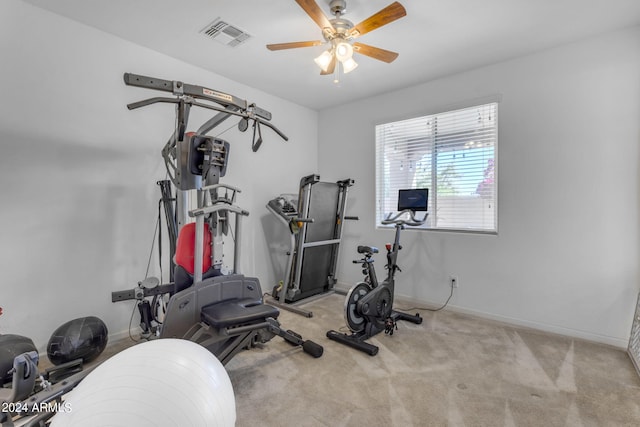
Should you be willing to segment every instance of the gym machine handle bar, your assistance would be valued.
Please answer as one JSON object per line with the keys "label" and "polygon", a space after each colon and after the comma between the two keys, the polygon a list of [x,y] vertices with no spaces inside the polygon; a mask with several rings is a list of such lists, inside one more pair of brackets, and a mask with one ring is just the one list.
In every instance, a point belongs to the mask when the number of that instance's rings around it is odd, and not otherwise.
{"label": "gym machine handle bar", "polygon": [[[409,210],[411,209],[407,209],[396,213],[398,214],[389,213],[385,219],[380,223],[383,225],[391,225],[389,224],[401,225],[418,226],[423,225],[427,218],[428,214],[429,213],[425,213],[424,217],[421,219],[415,217],[415,211]],[[401,218],[406,214],[409,214],[409,219],[405,219]]]}
{"label": "gym machine handle bar", "polygon": [[124,73],[124,81],[126,85],[169,92],[177,96],[178,98],[171,98],[155,97],[128,104],[127,108],[131,110],[157,103],[178,103],[182,96],[186,96],[196,99],[202,99],[220,104],[223,107],[218,107],[191,100],[183,100],[192,105],[207,109],[241,117],[246,120],[253,120],[270,128],[286,141],[288,141],[288,137],[272,124],[268,122],[273,117],[270,112],[235,96],[200,86],[184,83],[180,81],[172,81],[128,73]]}

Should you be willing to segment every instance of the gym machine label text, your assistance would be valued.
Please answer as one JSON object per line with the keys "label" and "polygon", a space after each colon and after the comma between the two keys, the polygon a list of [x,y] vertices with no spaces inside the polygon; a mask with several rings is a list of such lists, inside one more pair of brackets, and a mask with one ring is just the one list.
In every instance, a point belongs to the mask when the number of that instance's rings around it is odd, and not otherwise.
{"label": "gym machine label text", "polygon": [[232,96],[227,94],[214,91],[209,89],[203,88],[203,94],[205,95],[212,96],[217,98],[224,99],[228,101],[232,101]]}

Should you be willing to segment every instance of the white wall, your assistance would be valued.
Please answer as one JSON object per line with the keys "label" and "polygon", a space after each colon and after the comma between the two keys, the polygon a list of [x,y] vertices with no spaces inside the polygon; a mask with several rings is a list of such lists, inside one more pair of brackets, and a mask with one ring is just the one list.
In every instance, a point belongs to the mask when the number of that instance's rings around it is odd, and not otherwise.
{"label": "white wall", "polygon": [[443,303],[449,293],[448,276],[457,274],[460,286],[449,304],[456,309],[533,327],[626,347],[639,283],[638,264],[639,254],[640,27],[635,27],[379,96],[319,112],[319,173],[330,181],[348,175],[357,182],[352,189],[349,214],[360,215],[360,222],[348,224],[339,273],[344,287],[361,280],[360,269],[351,264],[357,243],[381,246],[392,238],[392,232],[374,229],[374,124],[447,110],[451,106],[494,95],[503,96],[499,108],[499,232],[497,236],[440,232],[405,232],[402,237],[404,248],[398,263],[404,271],[398,277],[397,293],[420,302]]}
{"label": "white wall", "polygon": [[[228,174],[222,181],[243,188],[239,203],[253,214],[245,221],[243,273],[259,276],[268,290],[275,281],[268,256],[263,256],[266,246],[261,218],[268,215],[264,204],[278,193],[296,191],[298,177],[317,171],[317,112],[296,105],[34,7],[17,0],[0,1],[0,43],[2,95],[0,106],[0,199],[0,272],[0,305],[5,310],[0,320],[0,333],[22,334],[31,337],[39,348],[44,348],[54,328],[76,317],[96,315],[106,323],[112,335],[126,332],[134,302],[111,304],[111,291],[133,288],[144,277],[156,220],[159,192],[156,181],[165,177],[160,151],[174,128],[173,106],[162,104],[128,112],[126,103],[164,94],[123,85],[123,72],[129,72],[202,85],[252,101],[273,113],[273,123],[291,138],[286,144],[267,128],[263,129],[264,144],[258,153],[251,153],[251,133],[241,134],[234,128],[220,136],[232,143]],[[194,130],[214,113],[201,113],[193,109],[189,130]],[[149,275],[160,274],[155,256]],[[219,129],[231,127],[237,120],[228,120]]]}
{"label": "white wall", "polygon": [[[154,228],[159,194],[155,182],[165,176],[159,152],[173,128],[173,109],[166,104],[129,112],[124,104],[156,94],[122,84],[122,73],[131,72],[204,85],[253,101],[274,113],[274,123],[291,138],[287,144],[265,129],[266,142],[258,153],[251,153],[250,136],[232,129],[220,136],[233,143],[228,175],[222,181],[244,188],[239,202],[253,213],[245,223],[243,271],[258,276],[267,291],[275,281],[264,237],[271,220],[263,205],[276,194],[296,191],[299,177],[318,171],[327,182],[350,177],[357,181],[350,191],[349,214],[360,215],[361,221],[347,225],[339,274],[345,287],[361,278],[351,261],[358,243],[382,244],[391,238],[390,232],[374,230],[374,124],[434,112],[478,98],[501,93],[500,115],[499,236],[489,236],[435,232],[405,232],[397,292],[421,302],[441,303],[448,296],[447,277],[457,274],[461,285],[450,304],[456,309],[625,347],[638,288],[639,206],[640,28],[636,27],[321,112],[315,112],[15,0],[0,1],[0,76],[3,86],[0,108],[0,170],[2,207],[0,211],[0,304],[6,313],[0,318],[0,332],[28,335],[43,349],[52,331],[66,320],[88,315],[101,317],[115,336],[126,331],[134,302],[111,304],[111,291],[131,288],[144,277]],[[206,116],[192,112],[193,130]],[[159,274],[155,257],[149,274]]]}

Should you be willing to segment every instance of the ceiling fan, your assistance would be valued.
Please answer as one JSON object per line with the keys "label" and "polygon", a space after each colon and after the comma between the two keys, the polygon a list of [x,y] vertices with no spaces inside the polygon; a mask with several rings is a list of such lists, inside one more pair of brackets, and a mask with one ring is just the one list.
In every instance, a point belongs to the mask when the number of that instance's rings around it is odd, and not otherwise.
{"label": "ceiling fan", "polygon": [[324,42],[319,40],[271,44],[265,46],[271,51],[318,46],[328,42],[329,48],[314,60],[321,69],[321,75],[335,74],[334,82],[338,82],[341,63],[344,74],[354,70],[358,65],[353,59],[353,53],[356,52],[387,63],[391,63],[398,57],[398,53],[357,42],[351,42],[356,38],[392,22],[406,15],[406,9],[397,1],[389,5],[356,25],[342,16],[346,9],[346,0],[331,0],[329,6],[335,18],[329,19],[314,0],[295,0],[298,4],[314,21],[321,28]]}

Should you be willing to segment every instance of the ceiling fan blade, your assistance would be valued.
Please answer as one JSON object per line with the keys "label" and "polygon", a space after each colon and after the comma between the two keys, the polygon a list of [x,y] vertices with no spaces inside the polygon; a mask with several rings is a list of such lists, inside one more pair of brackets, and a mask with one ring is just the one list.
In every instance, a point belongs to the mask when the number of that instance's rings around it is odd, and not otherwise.
{"label": "ceiling fan blade", "polygon": [[316,39],[316,41],[312,41],[292,42],[286,43],[272,44],[266,45],[267,49],[274,51],[276,50],[280,50],[296,48],[309,47],[318,46],[324,43]]}
{"label": "ceiling fan blade", "polygon": [[322,69],[320,74],[323,75],[328,75],[333,74],[335,69],[336,63],[336,59],[335,54],[332,58],[332,59],[328,66],[326,71],[323,70]]}
{"label": "ceiling fan blade", "polygon": [[399,54],[395,52],[356,42],[353,46],[354,51],[359,53],[370,57],[387,63],[391,63],[397,58]]}
{"label": "ceiling fan blade", "polygon": [[314,0],[295,0],[299,5],[316,23],[321,29],[329,28],[334,30],[333,26],[326,15],[324,14],[322,10]]}
{"label": "ceiling fan blade", "polygon": [[356,25],[348,34],[352,37],[358,37],[405,16],[406,16],[406,9],[398,2],[394,2],[388,6]]}

